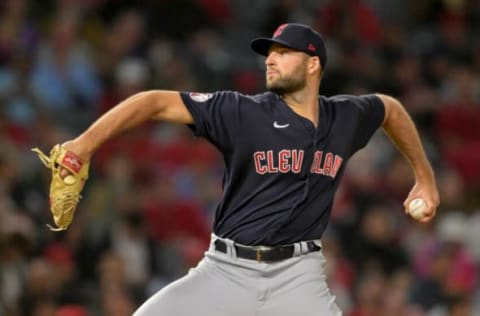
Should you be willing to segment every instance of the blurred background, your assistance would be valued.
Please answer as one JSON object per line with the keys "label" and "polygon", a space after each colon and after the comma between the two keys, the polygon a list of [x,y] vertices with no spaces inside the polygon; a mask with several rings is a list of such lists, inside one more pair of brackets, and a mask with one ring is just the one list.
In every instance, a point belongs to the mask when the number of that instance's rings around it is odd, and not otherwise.
{"label": "blurred background", "polygon": [[414,181],[408,165],[380,131],[352,160],[336,198],[331,224],[323,239],[329,284],[346,316],[455,316],[480,315],[478,276],[480,251],[480,0],[147,0],[143,1],[71,0],[1,0],[0,9],[0,315],[67,316],[128,315],[151,294],[182,275],[201,258],[208,245],[214,207],[220,195],[223,160],[210,144],[193,138],[187,127],[150,122],[106,143],[95,155],[89,180],[72,226],[65,232],[51,233],[44,224],[51,222],[47,199],[50,175],[30,149],[37,146],[47,151],[53,145],[71,138],[84,130],[92,121],[126,97],[145,89],[168,89],[206,92],[227,89],[253,94],[264,90],[263,59],[249,50],[249,42],[255,36],[270,36],[277,26],[289,20],[310,24],[326,36],[329,59],[321,89],[323,95],[381,92],[400,98],[419,128],[424,145],[436,171],[442,201],[435,221],[423,226],[404,215],[402,204]]}

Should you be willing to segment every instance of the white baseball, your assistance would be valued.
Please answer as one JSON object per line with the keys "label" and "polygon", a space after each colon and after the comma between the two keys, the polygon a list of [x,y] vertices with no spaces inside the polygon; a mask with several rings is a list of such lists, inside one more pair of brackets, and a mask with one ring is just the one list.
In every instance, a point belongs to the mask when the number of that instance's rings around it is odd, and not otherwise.
{"label": "white baseball", "polygon": [[425,201],[420,198],[418,198],[411,201],[408,207],[408,211],[410,215],[411,216],[415,219],[418,220],[423,218],[425,214],[425,210],[427,209],[427,205]]}
{"label": "white baseball", "polygon": [[76,182],[76,178],[72,175],[68,175],[63,179],[64,183],[65,183],[70,185],[75,183]]}

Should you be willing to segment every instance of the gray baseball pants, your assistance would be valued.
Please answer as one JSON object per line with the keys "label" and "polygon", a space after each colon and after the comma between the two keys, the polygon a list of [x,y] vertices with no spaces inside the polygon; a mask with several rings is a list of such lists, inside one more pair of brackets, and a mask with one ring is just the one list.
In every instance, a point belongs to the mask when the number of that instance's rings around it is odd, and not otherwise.
{"label": "gray baseball pants", "polygon": [[330,292],[326,283],[324,269],[325,259],[321,251],[302,254],[302,243],[295,244],[295,255],[291,258],[273,263],[265,263],[247,259],[237,258],[235,251],[234,242],[227,239],[222,239],[227,245],[227,254],[215,250],[214,243],[216,236],[212,236],[212,241],[209,248],[204,257],[195,268],[190,269],[187,275],[163,288],[146,301],[134,314],[134,316],[190,316],[194,315],[205,316],[300,316],[341,316],[342,313],[335,303],[335,297]]}

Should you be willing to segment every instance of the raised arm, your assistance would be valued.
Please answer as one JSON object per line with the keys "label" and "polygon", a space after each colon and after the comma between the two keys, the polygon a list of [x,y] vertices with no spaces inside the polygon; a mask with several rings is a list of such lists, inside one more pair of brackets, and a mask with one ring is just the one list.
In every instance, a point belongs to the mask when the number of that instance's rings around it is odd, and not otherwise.
{"label": "raised arm", "polygon": [[90,158],[99,146],[109,139],[125,131],[151,119],[160,120],[184,124],[193,123],[193,118],[181,99],[179,92],[173,91],[153,90],[151,91],[141,92],[126,99],[114,107],[104,114],[97,120],[83,133],[74,139],[63,144],[63,146],[85,160],[90,160]]}
{"label": "raised arm", "polygon": [[428,208],[420,222],[428,222],[435,216],[436,210],[439,204],[439,196],[434,174],[433,170],[427,158],[417,130],[412,120],[402,105],[399,101],[389,96],[378,94],[378,97],[383,101],[385,108],[385,118],[382,126],[385,132],[398,149],[408,161],[413,171],[415,178],[415,184],[404,202],[404,206],[406,211],[409,204],[414,198],[421,198],[425,200]]}

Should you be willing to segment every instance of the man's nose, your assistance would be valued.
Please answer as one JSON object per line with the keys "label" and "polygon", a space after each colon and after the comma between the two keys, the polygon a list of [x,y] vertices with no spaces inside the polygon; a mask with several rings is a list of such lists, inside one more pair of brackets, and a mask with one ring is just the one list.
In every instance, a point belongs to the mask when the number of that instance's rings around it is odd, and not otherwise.
{"label": "man's nose", "polygon": [[265,64],[268,66],[273,65],[274,63],[275,56],[274,58],[275,53],[273,52],[269,52],[265,60]]}

